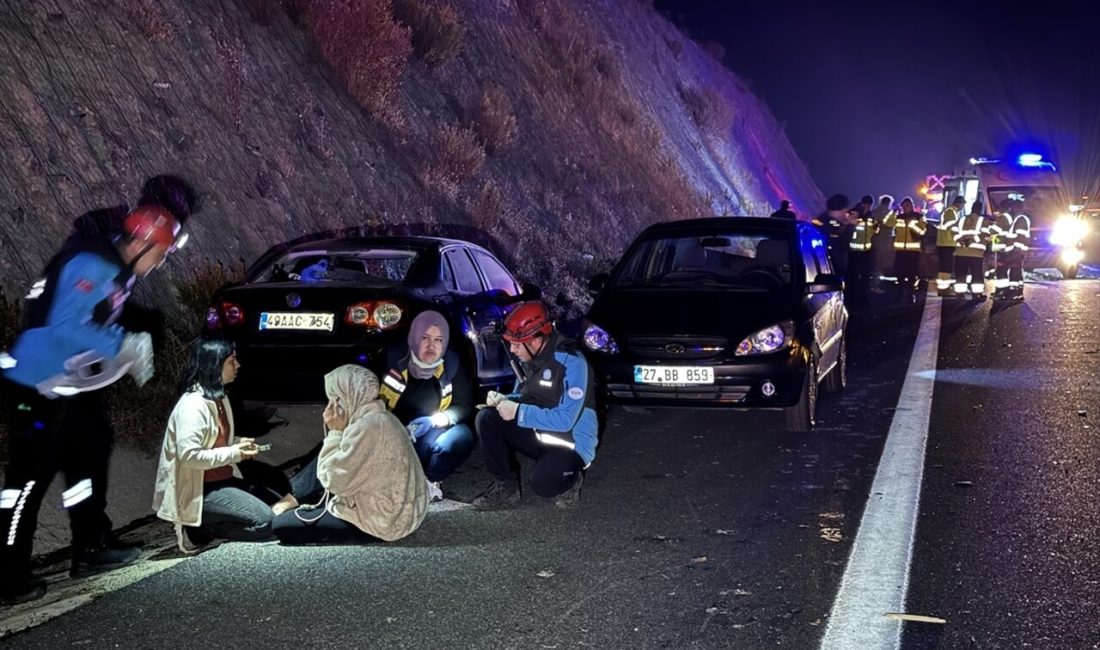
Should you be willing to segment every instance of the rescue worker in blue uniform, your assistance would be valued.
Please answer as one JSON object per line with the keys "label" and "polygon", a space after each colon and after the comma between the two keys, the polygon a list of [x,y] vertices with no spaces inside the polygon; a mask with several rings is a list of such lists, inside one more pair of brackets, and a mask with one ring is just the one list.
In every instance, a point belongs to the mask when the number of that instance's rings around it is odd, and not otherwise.
{"label": "rescue worker in blue uniform", "polygon": [[545,498],[556,497],[555,506],[567,509],[578,504],[584,471],[594,460],[598,437],[598,425],[592,374],[589,364],[575,344],[563,338],[553,326],[542,302],[525,302],[515,307],[506,320],[503,336],[517,362],[517,384],[512,394],[489,393],[486,407],[477,416],[475,425],[488,469],[495,478],[487,490],[473,501],[475,508],[482,510],[517,506],[522,502],[515,451],[536,460],[527,481],[533,493]]}
{"label": "rescue worker in blue uniform", "polygon": [[142,204],[123,215],[107,210],[77,218],[73,233],[26,295],[25,326],[9,352],[0,352],[0,370],[10,433],[8,463],[0,504],[0,603],[8,605],[40,598],[47,591],[44,582],[31,580],[31,554],[39,507],[56,472],[61,469],[66,480],[62,500],[71,521],[73,554],[71,572],[76,577],[123,566],[137,560],[139,549],[119,545],[112,537],[112,525],[106,514],[106,487],[113,432],[100,390],[128,374],[141,386],[153,376],[152,339],[148,333],[126,332],[118,322],[136,279],[151,274],[182,241],[182,223],[196,207],[194,191],[184,181],[174,178],[174,191],[155,195],[142,192]]}

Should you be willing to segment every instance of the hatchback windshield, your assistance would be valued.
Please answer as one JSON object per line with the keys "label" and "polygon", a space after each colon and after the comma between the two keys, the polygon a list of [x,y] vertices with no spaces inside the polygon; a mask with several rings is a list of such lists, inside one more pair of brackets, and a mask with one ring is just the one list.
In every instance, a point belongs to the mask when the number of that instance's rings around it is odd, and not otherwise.
{"label": "hatchback windshield", "polygon": [[332,251],[316,250],[294,251],[274,259],[272,263],[255,277],[257,282],[301,281],[306,282],[361,282],[378,281],[399,283],[404,281],[417,255],[416,251],[404,249],[371,249],[367,250],[342,250]]}
{"label": "hatchback windshield", "polygon": [[770,289],[790,284],[792,275],[790,245],[785,236],[777,234],[731,232],[731,233],[656,238],[644,242],[626,259],[614,285],[621,288],[683,288],[687,286],[706,288]]}

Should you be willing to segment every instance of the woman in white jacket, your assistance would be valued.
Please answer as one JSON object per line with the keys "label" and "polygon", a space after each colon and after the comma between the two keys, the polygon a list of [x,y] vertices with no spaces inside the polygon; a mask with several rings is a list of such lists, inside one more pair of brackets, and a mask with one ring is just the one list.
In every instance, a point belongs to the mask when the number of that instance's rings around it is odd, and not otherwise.
{"label": "woman in white jacket", "polygon": [[242,460],[254,458],[260,450],[251,438],[235,438],[233,413],[224,388],[235,379],[240,364],[231,343],[221,340],[201,340],[193,344],[180,384],[182,395],[172,411],[163,441],[154,493],[153,508],[159,517],[175,524],[180,549],[187,553],[194,553],[213,540],[262,541],[273,539],[271,526],[274,515],[298,504],[289,493],[289,483],[268,486],[262,482],[280,473],[266,466],[247,472],[248,463],[238,466]]}
{"label": "woman in white jacket", "polygon": [[274,518],[274,534],[285,544],[330,543],[380,540],[393,542],[414,532],[424,519],[428,504],[427,483],[418,457],[406,429],[378,398],[379,382],[375,373],[360,366],[344,365],[328,373],[324,379],[328,403],[323,414],[326,431],[319,456],[294,481],[299,485],[303,478],[314,482],[319,496],[312,505],[303,505]]}

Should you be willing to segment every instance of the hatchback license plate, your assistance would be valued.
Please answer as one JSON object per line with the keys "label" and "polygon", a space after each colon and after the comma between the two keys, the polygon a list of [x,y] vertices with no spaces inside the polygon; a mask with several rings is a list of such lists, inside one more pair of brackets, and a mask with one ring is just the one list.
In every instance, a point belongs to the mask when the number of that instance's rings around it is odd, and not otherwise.
{"label": "hatchback license plate", "polygon": [[262,312],[259,323],[259,330],[299,330],[332,331],[333,327],[334,317],[333,313],[300,313]]}
{"label": "hatchback license plate", "polygon": [[634,370],[634,383],[668,385],[687,385],[714,384],[713,368],[709,367],[677,366],[655,366],[635,365]]}

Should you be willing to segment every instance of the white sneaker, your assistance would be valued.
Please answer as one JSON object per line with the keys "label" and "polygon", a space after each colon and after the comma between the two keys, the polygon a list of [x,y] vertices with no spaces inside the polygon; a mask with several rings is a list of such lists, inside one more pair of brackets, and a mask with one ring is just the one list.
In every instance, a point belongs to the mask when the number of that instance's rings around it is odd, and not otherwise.
{"label": "white sneaker", "polygon": [[429,501],[443,501],[443,494],[440,482],[427,481]]}

